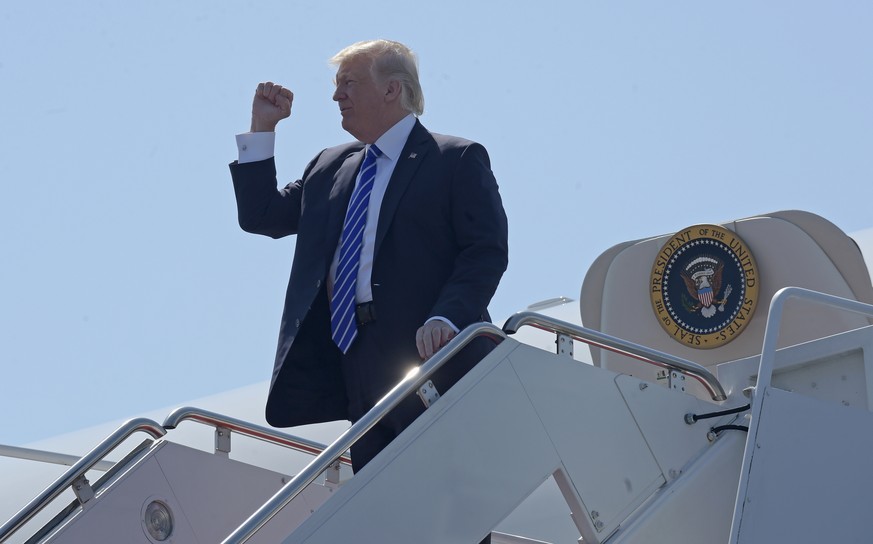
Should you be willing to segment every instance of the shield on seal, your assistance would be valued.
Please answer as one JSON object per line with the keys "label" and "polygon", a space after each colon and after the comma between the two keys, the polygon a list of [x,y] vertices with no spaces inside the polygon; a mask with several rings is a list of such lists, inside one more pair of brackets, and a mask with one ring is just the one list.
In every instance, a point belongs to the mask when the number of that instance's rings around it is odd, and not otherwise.
{"label": "shield on seal", "polygon": [[714,295],[713,291],[711,287],[705,287],[705,288],[698,290],[698,299],[704,307],[708,307],[712,305]]}

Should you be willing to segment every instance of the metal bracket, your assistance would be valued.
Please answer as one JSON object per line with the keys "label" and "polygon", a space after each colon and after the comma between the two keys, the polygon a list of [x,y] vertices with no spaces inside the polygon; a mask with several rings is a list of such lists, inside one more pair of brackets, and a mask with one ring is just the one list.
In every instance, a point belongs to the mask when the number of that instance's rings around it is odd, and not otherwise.
{"label": "metal bracket", "polygon": [[328,484],[338,485],[340,481],[340,463],[338,459],[325,470],[325,483]]}
{"label": "metal bracket", "polygon": [[685,392],[686,382],[686,375],[683,373],[676,370],[671,370],[669,374],[668,388]]}
{"label": "metal bracket", "polygon": [[558,333],[556,338],[557,354],[573,358],[574,356],[573,349],[574,351],[574,345],[572,337],[568,335],[564,334]]}
{"label": "metal bracket", "polygon": [[425,406],[427,408],[439,399],[440,395],[431,380],[429,380],[424,384],[418,388],[417,393]]}
{"label": "metal bracket", "polygon": [[215,430],[215,454],[228,458],[231,450],[231,430],[227,428],[218,426]]}
{"label": "metal bracket", "polygon": [[602,520],[598,519],[600,515],[598,511],[591,510],[590,515],[596,531],[599,532],[603,531],[604,523]]}
{"label": "metal bracket", "polygon": [[95,494],[87,478],[83,475],[81,475],[75,479],[71,485],[72,489],[80,503],[83,505],[95,497]]}

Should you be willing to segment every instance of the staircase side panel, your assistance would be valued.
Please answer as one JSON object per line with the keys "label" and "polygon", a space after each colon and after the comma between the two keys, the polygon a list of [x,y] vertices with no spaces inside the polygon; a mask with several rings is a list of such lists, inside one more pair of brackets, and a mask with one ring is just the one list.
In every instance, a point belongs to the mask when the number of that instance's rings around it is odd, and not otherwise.
{"label": "staircase side panel", "polygon": [[746,436],[742,431],[727,431],[677,478],[658,491],[649,504],[631,519],[623,523],[617,533],[609,540],[610,544],[706,543],[723,544],[728,542]]}
{"label": "staircase side panel", "polygon": [[[143,527],[143,515],[147,505],[155,499],[164,503],[171,509],[175,527],[170,539],[176,544],[189,544],[221,541],[282,486],[283,475],[257,467],[163,440],[153,448],[147,456],[137,461],[65,522],[47,541],[53,544],[91,544],[97,542],[149,542]],[[330,490],[318,484],[311,486],[264,529],[253,542],[277,542],[330,496]]]}
{"label": "staircase side panel", "polygon": [[[589,520],[577,519],[577,524],[587,540],[601,541],[617,528],[619,523],[666,481],[631,412],[615,382],[616,373],[579,363],[568,358],[553,356],[528,348],[516,350],[510,358],[553,444],[558,451],[565,470],[587,512],[574,512],[574,516],[589,516]],[[594,526],[596,532],[592,534],[585,530],[585,520]]]}
{"label": "staircase side panel", "polygon": [[418,544],[442,544],[450,542],[477,542],[555,471],[559,460],[516,375],[504,357],[518,343],[505,341],[409,427],[360,472],[335,493],[334,497],[285,540],[286,544],[334,544],[338,542],[414,542]]}
{"label": "staircase side panel", "polygon": [[734,417],[722,418],[726,421],[712,420],[703,420],[691,425],[685,422],[685,414],[703,414],[723,409],[723,407],[701,400],[691,395],[678,391],[650,385],[638,378],[625,375],[620,375],[615,378],[615,382],[656,460],[662,472],[669,481],[679,476],[689,461],[711,446],[707,436],[711,426],[720,423],[725,423]]}
{"label": "staircase side panel", "polygon": [[873,472],[870,459],[873,448],[873,414],[848,407],[773,388],[765,389],[756,442],[750,465],[746,495],[740,498],[742,507],[738,522],[738,542],[742,544],[786,542],[868,542],[870,538],[870,513],[873,509]]}
{"label": "staircase side panel", "polygon": [[135,468],[127,472],[118,482],[87,503],[84,509],[73,516],[46,541],[55,544],[91,544],[99,542],[149,542],[143,527],[142,518],[143,510],[148,503],[156,499],[165,503],[173,511],[174,525],[173,537],[175,542],[192,543],[198,542],[195,531],[184,513],[182,506],[174,496],[171,487],[164,477],[154,456],[150,456],[137,464]]}

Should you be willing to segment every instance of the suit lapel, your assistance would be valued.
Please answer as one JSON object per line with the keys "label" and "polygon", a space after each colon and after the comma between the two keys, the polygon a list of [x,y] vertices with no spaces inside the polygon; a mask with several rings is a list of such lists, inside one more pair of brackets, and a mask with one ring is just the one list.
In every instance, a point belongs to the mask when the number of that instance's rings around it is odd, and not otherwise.
{"label": "suit lapel", "polygon": [[415,124],[399,157],[389,182],[381,204],[374,248],[374,259],[379,253],[380,247],[394,217],[401,200],[430,147],[429,143],[432,139],[429,133],[417,119]]}

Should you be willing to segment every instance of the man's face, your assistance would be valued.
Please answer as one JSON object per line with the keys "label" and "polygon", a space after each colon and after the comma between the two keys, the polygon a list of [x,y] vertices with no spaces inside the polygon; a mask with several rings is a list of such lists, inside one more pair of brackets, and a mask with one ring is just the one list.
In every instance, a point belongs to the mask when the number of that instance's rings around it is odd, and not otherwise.
{"label": "man's face", "polygon": [[371,60],[365,57],[358,57],[347,60],[340,65],[336,75],[336,89],[332,99],[338,103],[342,117],[342,127],[353,136],[364,143],[373,143],[388,127],[383,127],[387,104],[385,100],[387,86],[377,84],[371,73]]}

